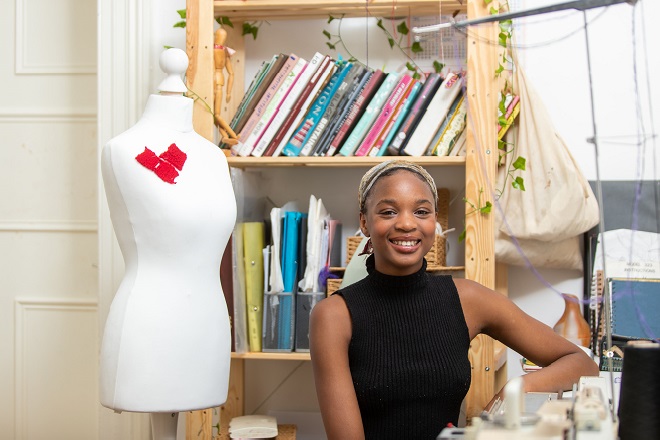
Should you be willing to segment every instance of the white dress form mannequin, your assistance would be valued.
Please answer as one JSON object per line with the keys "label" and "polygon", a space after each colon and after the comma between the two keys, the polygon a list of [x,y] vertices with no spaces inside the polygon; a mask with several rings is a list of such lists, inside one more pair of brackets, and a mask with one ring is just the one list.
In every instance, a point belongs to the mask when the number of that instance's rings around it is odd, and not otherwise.
{"label": "white dress form mannequin", "polygon": [[160,66],[169,76],[158,86],[162,94],[149,96],[143,116],[133,127],[109,141],[103,149],[101,167],[112,221],[125,262],[125,274],[111,305],[102,341],[100,365],[100,400],[103,405],[116,411],[152,412],[153,439],[176,439],[177,412],[217,407],[226,401],[229,378],[231,332],[228,312],[219,277],[221,258],[236,221],[236,203],[225,155],[215,145],[193,131],[192,122],[193,101],[181,95],[186,89],[180,77],[189,64],[185,52],[170,48],[161,55]]}

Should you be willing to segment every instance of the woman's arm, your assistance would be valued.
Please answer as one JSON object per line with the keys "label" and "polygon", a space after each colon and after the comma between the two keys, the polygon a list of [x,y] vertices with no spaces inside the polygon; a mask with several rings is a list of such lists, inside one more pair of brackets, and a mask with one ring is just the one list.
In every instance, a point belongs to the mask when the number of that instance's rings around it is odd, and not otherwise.
{"label": "woman's arm", "polygon": [[352,331],[350,315],[342,297],[335,295],[321,301],[313,308],[310,319],[310,349],[316,389],[318,399],[326,434],[329,440],[338,439],[359,440],[364,439],[364,435],[360,412],[353,384],[349,366],[348,351]]}
{"label": "woman's arm", "polygon": [[581,348],[557,334],[548,326],[525,313],[506,297],[477,283],[467,280],[455,280],[472,339],[479,333],[484,333],[501,342],[543,368],[523,376],[524,390],[528,392],[533,391],[555,392],[571,389],[581,376],[598,376],[598,368],[595,362],[587,356]]}

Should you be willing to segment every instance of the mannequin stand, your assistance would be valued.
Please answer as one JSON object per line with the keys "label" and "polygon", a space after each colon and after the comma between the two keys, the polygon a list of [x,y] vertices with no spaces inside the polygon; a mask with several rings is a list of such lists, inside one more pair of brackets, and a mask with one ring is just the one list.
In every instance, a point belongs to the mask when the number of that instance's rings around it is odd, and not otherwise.
{"label": "mannequin stand", "polygon": [[179,413],[150,413],[150,417],[152,430],[152,436],[153,440],[176,440],[177,435],[178,417]]}

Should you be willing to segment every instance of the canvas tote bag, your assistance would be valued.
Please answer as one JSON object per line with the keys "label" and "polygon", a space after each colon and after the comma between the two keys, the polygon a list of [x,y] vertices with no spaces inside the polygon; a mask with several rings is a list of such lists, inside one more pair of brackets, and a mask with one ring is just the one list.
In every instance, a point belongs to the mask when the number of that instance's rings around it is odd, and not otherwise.
{"label": "canvas tote bag", "polygon": [[[556,132],[549,115],[539,96],[529,83],[520,65],[516,63],[513,82],[514,89],[520,98],[520,111],[517,121],[506,133],[505,140],[516,145],[516,154],[507,156],[498,173],[498,188],[503,191],[499,199],[501,209],[495,209],[495,248],[498,261],[510,264],[525,265],[529,262],[536,267],[582,269],[582,263],[579,236],[597,224],[599,220],[598,203],[589,185],[560,135]],[[511,178],[505,181],[509,167],[518,156],[526,157],[526,170],[516,173],[523,177],[526,190],[522,191],[511,187]]]}

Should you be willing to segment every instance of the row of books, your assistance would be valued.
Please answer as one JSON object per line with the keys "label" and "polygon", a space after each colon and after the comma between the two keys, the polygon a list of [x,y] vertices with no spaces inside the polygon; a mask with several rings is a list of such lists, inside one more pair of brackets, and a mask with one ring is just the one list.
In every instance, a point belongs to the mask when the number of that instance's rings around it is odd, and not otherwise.
{"label": "row of books", "polygon": [[329,267],[340,266],[341,240],[341,223],[327,215],[321,203],[312,197],[310,212],[284,211],[280,208],[273,208],[269,220],[238,223],[231,240],[232,267],[227,260],[225,270],[220,273],[229,309],[232,316],[233,350],[239,352],[274,352],[309,351],[309,315],[315,304],[325,296],[324,274],[329,273]]}
{"label": "row of books", "polygon": [[231,154],[237,156],[334,156],[365,156],[400,155],[415,156],[432,155],[443,156],[464,154],[467,101],[464,96],[462,76],[458,73],[449,73],[444,76],[432,72],[422,82],[407,73],[386,73],[379,69],[374,70],[357,63],[334,59],[318,52],[308,61],[293,54],[275,54],[271,60],[263,63],[247,90],[230,125],[238,135],[240,141],[231,148]]}

